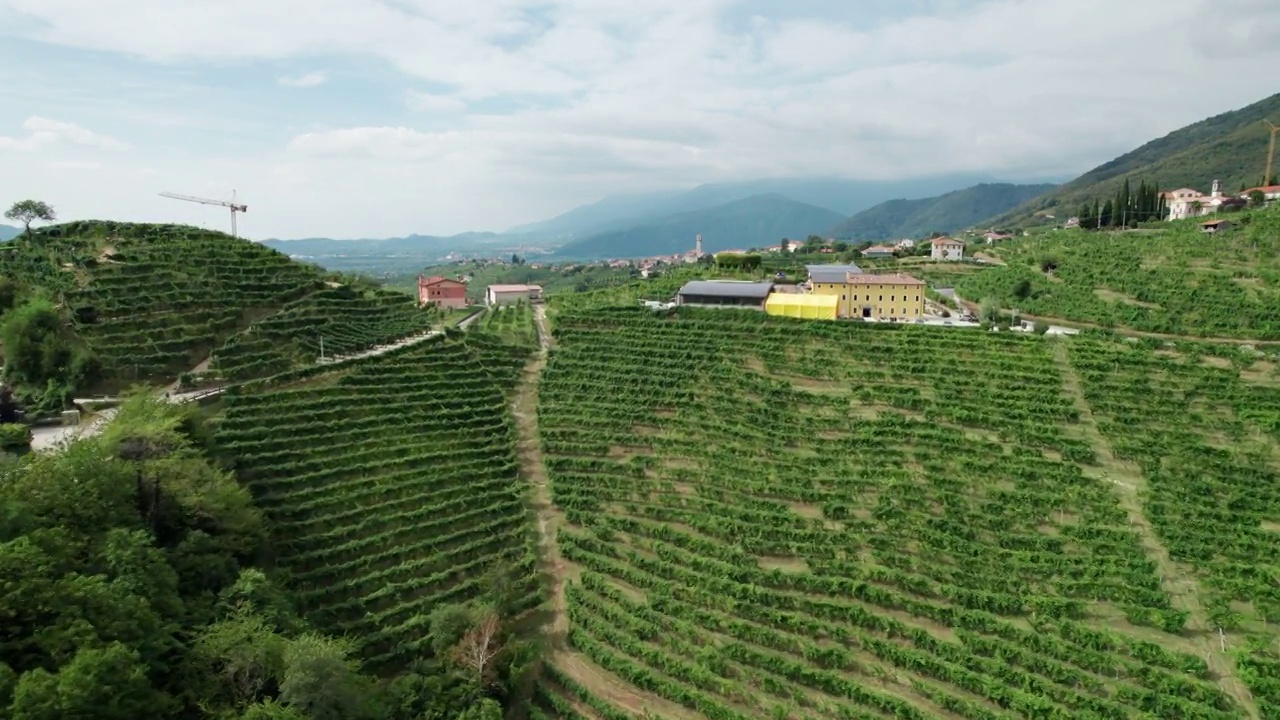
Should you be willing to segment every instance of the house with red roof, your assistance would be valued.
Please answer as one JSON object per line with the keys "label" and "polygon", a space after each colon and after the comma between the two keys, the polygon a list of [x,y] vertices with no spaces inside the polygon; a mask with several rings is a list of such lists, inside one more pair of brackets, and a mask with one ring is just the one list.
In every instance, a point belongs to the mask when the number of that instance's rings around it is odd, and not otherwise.
{"label": "house with red roof", "polygon": [[954,261],[958,261],[963,259],[965,246],[962,240],[949,237],[940,237],[932,240],[931,258],[935,260]]}
{"label": "house with red roof", "polygon": [[467,287],[465,283],[441,276],[432,276],[428,277],[418,276],[418,298],[419,306],[434,305],[441,307],[453,309],[464,309],[468,304],[465,296]]}

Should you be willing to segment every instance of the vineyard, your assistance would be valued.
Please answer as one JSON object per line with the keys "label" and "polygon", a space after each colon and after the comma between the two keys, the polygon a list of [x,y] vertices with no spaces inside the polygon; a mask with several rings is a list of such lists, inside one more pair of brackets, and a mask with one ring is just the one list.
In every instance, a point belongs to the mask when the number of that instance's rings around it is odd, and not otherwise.
{"label": "vineyard", "polygon": [[1280,557],[1275,445],[1280,427],[1278,375],[1244,355],[1168,358],[1154,346],[957,331],[779,320],[748,313],[682,312],[667,320],[641,309],[562,309],[557,318],[555,351],[539,385],[539,426],[554,500],[567,519],[557,538],[567,577],[568,640],[575,656],[647,702],[623,706],[561,664],[543,680],[534,717],[625,719],[669,701],[708,718],[1275,718],[1280,674],[1274,558]]}
{"label": "vineyard", "polygon": [[258,322],[229,339],[213,356],[212,368],[226,379],[238,379],[271,375],[316,362],[322,351],[329,357],[359,352],[428,330],[440,318],[438,313],[420,310],[411,295],[378,289],[363,290],[343,286],[322,290],[288,305],[279,312]]}
{"label": "vineyard", "polygon": [[218,446],[269,518],[278,564],[289,573],[301,610],[321,628],[352,637],[374,668],[398,668],[431,653],[429,614],[437,606],[465,601],[480,593],[489,573],[501,567],[520,608],[534,608],[541,599],[535,572],[534,538],[518,476],[514,427],[507,403],[528,353],[483,335],[431,339],[361,363],[349,371],[314,376],[298,385],[231,394],[217,437]]}
{"label": "vineyard", "polygon": [[67,325],[90,350],[109,386],[124,386],[136,380],[170,380],[212,356],[212,372],[206,376],[237,380],[267,376],[314,364],[321,354],[321,337],[326,357],[351,354],[424,332],[443,320],[439,310],[419,310],[412,296],[357,283],[339,284],[314,267],[298,263],[262,245],[191,227],[101,222],[74,222],[43,228],[32,242],[11,242],[0,255],[0,276],[15,280],[33,294],[41,292],[60,301]]}
{"label": "vineyard", "polygon": [[1023,313],[1150,332],[1192,336],[1280,340],[1280,207],[1226,216],[1235,226],[1217,235],[1204,235],[1195,221],[1163,223],[1157,228],[1115,233],[1060,230],[1014,242],[993,251],[1009,264],[966,276],[957,283],[957,292],[972,302],[995,297],[1006,307],[1018,307]]}

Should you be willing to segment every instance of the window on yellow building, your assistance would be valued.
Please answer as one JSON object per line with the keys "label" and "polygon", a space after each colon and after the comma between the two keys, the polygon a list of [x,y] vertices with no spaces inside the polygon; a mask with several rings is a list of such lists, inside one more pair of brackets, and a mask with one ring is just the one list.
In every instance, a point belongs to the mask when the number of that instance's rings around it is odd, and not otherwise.
{"label": "window on yellow building", "polygon": [[844,294],[842,294],[841,298],[842,300],[846,300],[847,298],[848,297]]}

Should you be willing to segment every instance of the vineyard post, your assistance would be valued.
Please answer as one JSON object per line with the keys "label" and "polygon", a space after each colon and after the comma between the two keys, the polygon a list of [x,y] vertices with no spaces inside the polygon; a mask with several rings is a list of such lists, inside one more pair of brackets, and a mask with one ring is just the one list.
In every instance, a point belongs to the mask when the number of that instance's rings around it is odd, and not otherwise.
{"label": "vineyard post", "polygon": [[1219,626],[1218,630],[1220,638],[1220,642],[1221,652],[1225,653],[1225,635],[1222,628]]}

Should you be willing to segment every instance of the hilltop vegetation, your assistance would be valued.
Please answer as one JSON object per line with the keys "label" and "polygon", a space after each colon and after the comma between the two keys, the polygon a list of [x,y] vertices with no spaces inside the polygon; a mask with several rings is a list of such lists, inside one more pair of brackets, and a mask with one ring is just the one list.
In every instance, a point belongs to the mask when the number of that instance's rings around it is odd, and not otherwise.
{"label": "hilltop vegetation", "polygon": [[1196,220],[1162,223],[1153,227],[1124,232],[1088,232],[1080,230],[1057,230],[1008,243],[990,251],[1008,264],[965,276],[956,287],[961,295],[974,303],[989,298],[1028,314],[1150,332],[1198,336],[1280,340],[1280,207],[1225,215],[1235,226],[1221,234],[1205,235]]}
{"label": "hilltop vegetation", "polygon": [[62,405],[73,392],[116,389],[133,382],[168,382],[215,354],[234,377],[258,376],[314,362],[317,332],[329,332],[334,353],[363,348],[423,329],[431,319],[417,311],[412,297],[369,288],[334,288],[347,281],[258,244],[193,227],[102,222],[74,222],[37,229],[32,238],[18,237],[0,248],[0,303],[10,381],[16,382],[27,402],[50,410]]}
{"label": "hilltop vegetation", "polygon": [[[749,313],[682,311],[669,320],[630,308],[559,313],[556,350],[540,387],[539,419],[555,503],[565,513],[558,544],[565,563],[569,650],[539,697],[550,716],[572,701],[616,718],[647,708],[667,717],[765,718],[1270,717],[1280,711],[1276,630],[1280,601],[1260,563],[1280,552],[1280,540],[1267,523],[1280,509],[1270,458],[1277,447],[1276,401],[1273,370],[1248,355],[1189,346],[1173,354],[1092,337],[1057,341],[1006,334],[776,320]],[[1218,651],[1217,627],[1226,631],[1228,653]]]}
{"label": "hilltop vegetation", "polygon": [[1055,214],[1059,224],[1085,204],[1114,197],[1126,177],[1135,185],[1141,181],[1157,185],[1164,191],[1188,186],[1206,192],[1214,179],[1222,180],[1224,189],[1231,191],[1262,184],[1270,132],[1262,121],[1269,118],[1275,123],[1280,117],[1280,93],[1243,108],[1217,115],[1177,130],[1095,168],[1073,180],[992,220],[997,225],[1045,224],[1039,217],[1045,213]]}
{"label": "hilltop vegetation", "polygon": [[830,231],[834,237],[857,242],[926,237],[933,232],[950,233],[975,226],[982,221],[1001,214],[1030,199],[1041,195],[1056,187],[1052,185],[981,184],[935,197],[912,200],[898,199],[885,202],[863,211],[845,220]]}

